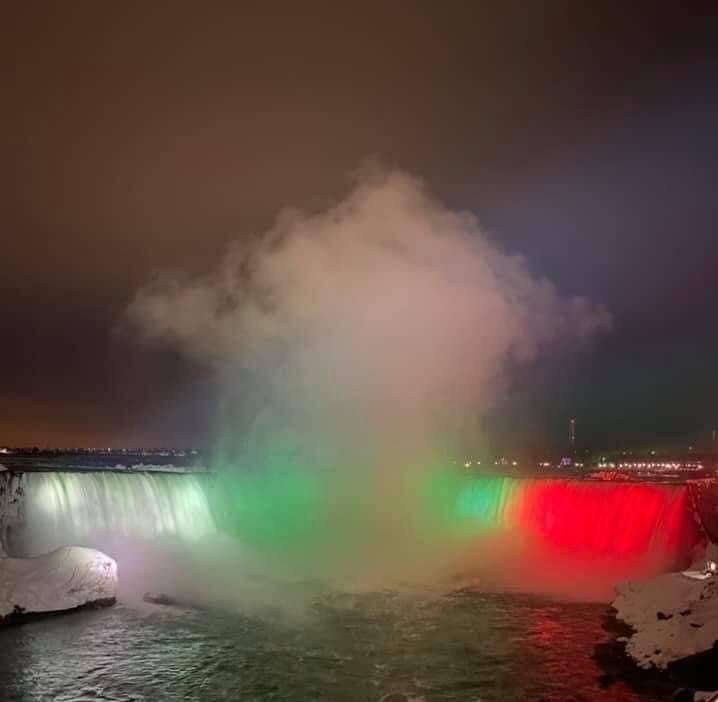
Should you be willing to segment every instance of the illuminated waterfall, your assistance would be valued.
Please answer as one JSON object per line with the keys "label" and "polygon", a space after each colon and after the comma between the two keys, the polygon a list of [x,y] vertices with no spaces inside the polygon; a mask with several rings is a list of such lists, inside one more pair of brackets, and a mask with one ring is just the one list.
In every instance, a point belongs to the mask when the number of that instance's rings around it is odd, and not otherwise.
{"label": "illuminated waterfall", "polygon": [[530,534],[561,550],[572,553],[619,558],[656,551],[671,557],[681,556],[698,536],[688,508],[686,487],[638,483],[610,484],[585,481],[524,479],[504,477],[486,478],[471,480],[459,490],[456,496],[456,519],[477,528],[502,528]]}
{"label": "illuminated waterfall", "polygon": [[328,573],[339,563],[359,573],[370,569],[386,574],[389,565],[404,560],[429,578],[446,565],[460,574],[473,575],[525,589],[604,593],[620,580],[686,566],[700,549],[704,536],[692,513],[686,486],[551,479],[523,479],[497,476],[471,477],[450,470],[416,471],[394,492],[362,492],[358,481],[346,485],[310,471],[270,472],[225,471],[222,475],[98,472],[37,472],[0,476],[0,537],[10,553],[21,555],[40,553],[65,544],[85,545],[123,554],[125,562],[134,544],[179,542],[189,545],[222,533],[264,558],[266,566],[280,563],[300,575]]}
{"label": "illuminated waterfall", "polygon": [[[488,572],[506,581],[521,580],[538,589],[563,590],[594,588],[597,594],[602,594],[620,580],[686,567],[702,548],[705,536],[690,510],[687,486],[638,483],[615,483],[554,479],[523,479],[489,476],[465,480],[449,477],[443,490],[445,503],[440,527],[446,534],[460,534],[465,542],[463,565],[464,569]],[[441,493],[436,478],[432,487],[437,495]]]}
{"label": "illuminated waterfall", "polygon": [[98,547],[119,538],[146,539],[169,536],[192,542],[216,531],[205,488],[206,476],[185,474],[94,472],[28,472],[15,477],[14,496],[20,506],[15,510],[8,537],[10,550],[21,554],[40,553],[68,543]]}

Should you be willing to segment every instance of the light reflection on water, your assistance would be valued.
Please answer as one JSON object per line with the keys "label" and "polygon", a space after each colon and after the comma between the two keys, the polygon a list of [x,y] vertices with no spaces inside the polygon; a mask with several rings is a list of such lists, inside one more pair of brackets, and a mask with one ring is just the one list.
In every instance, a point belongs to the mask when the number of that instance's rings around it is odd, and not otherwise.
{"label": "light reflection on water", "polygon": [[147,606],[144,612],[123,605],[35,622],[0,632],[0,696],[4,700],[111,700],[116,701],[201,700],[368,702],[397,691],[410,700],[493,702],[500,700],[630,702],[667,700],[666,692],[636,692],[619,683],[602,690],[596,679],[602,672],[590,658],[595,644],[607,638],[600,626],[602,605],[563,603],[522,596],[461,593],[446,597],[385,593],[327,595],[313,605],[310,616],[299,620],[249,617]]}

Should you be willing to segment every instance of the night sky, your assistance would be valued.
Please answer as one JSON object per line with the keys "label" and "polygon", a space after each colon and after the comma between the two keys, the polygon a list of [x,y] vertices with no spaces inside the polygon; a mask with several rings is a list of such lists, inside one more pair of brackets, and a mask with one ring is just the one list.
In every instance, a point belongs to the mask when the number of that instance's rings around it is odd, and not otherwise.
{"label": "night sky", "polygon": [[498,435],[514,435],[517,443],[563,445],[568,416],[577,416],[579,444],[586,446],[704,441],[718,421],[718,286],[713,278],[718,267],[718,42],[711,4],[667,2],[411,2],[376,3],[16,3],[3,11],[0,47],[3,101],[0,139],[2,270],[0,277],[0,445],[197,445],[207,440],[213,419],[213,384],[208,372],[168,351],[143,349],[116,329],[135,290],[159,267],[202,273],[217,263],[229,241],[266,231],[282,207],[324,208],[348,191],[350,174],[369,156],[417,175],[450,207],[470,209],[503,247],[525,256],[533,273],[550,278],[564,295],[585,295],[612,311],[614,328],[583,355],[544,360],[518,380],[491,420]]}

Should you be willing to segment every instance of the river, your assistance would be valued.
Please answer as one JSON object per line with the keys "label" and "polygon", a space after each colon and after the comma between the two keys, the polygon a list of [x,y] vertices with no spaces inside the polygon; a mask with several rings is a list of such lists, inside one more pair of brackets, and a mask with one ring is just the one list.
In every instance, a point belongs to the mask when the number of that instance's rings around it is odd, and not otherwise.
{"label": "river", "polygon": [[0,632],[0,688],[3,700],[111,700],[115,702],[173,700],[257,700],[369,702],[395,693],[415,702],[529,700],[536,702],[669,700],[670,692],[661,687],[634,690],[619,681],[605,688],[598,683],[603,672],[592,659],[594,645],[608,638],[600,626],[604,605],[557,601],[525,595],[491,594],[465,591],[447,594],[383,592],[355,594],[327,594],[315,600],[306,615],[298,619],[270,611],[250,616],[149,605],[123,605],[35,622]]}

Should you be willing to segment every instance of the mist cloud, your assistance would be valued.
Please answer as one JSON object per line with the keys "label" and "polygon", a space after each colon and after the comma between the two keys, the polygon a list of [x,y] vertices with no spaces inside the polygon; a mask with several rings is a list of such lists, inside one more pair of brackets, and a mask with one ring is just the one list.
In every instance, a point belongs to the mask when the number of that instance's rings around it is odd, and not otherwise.
{"label": "mist cloud", "polygon": [[270,389],[267,401],[288,415],[351,433],[424,432],[490,408],[511,366],[532,361],[541,352],[555,347],[583,345],[611,325],[607,310],[582,298],[562,298],[550,282],[532,275],[522,257],[506,253],[484,233],[472,213],[452,211],[430,195],[421,181],[402,172],[376,172],[363,176],[343,201],[319,215],[290,210],[281,214],[271,230],[251,243],[235,242],[213,274],[195,279],[164,273],[138,292],[127,312],[133,326],[145,341],[169,345],[194,359],[225,371],[240,368],[264,379]]}

